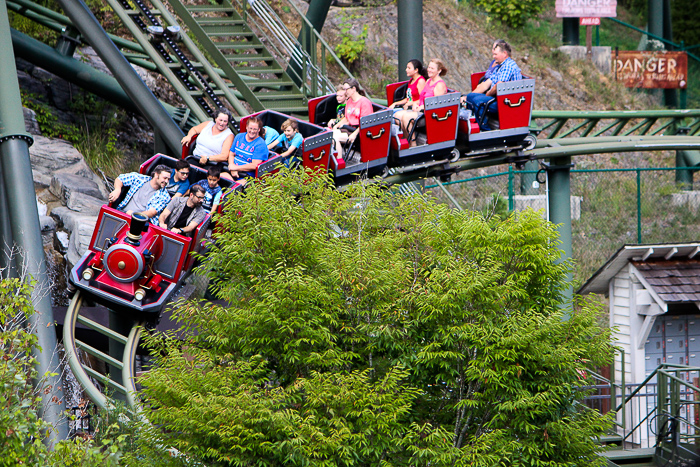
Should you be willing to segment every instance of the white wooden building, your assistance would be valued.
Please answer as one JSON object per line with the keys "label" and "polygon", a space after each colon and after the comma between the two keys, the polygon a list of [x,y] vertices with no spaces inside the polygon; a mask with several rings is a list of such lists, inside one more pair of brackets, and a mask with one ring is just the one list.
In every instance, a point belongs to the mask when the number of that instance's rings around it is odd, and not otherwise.
{"label": "white wooden building", "polygon": [[[594,293],[606,295],[609,299],[609,325],[616,328],[615,338],[617,346],[624,350],[624,384],[640,384],[662,363],[673,363],[700,367],[700,243],[666,244],[623,246],[582,286],[578,293],[583,294]],[[650,399],[643,404],[638,404],[628,411],[629,419],[633,426],[646,415],[644,405],[655,406],[655,400]],[[623,380],[621,354],[616,355],[614,381],[620,385]],[[646,444],[646,436],[642,434],[635,438],[635,443]]]}

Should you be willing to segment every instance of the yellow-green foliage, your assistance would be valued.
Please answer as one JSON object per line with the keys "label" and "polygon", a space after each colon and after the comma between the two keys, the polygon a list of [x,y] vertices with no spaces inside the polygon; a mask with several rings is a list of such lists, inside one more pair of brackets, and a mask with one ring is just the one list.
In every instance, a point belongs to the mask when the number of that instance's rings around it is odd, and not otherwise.
{"label": "yellow-green foliage", "polygon": [[596,325],[597,306],[587,304],[565,321],[560,308],[568,265],[559,263],[556,230],[531,211],[499,221],[485,219],[480,213],[453,211],[426,198],[393,196],[374,186],[354,185],[341,194],[324,178],[285,172],[248,187],[246,195],[233,197],[226,205],[226,214],[218,219],[216,241],[205,261],[216,295],[230,304],[226,306],[191,302],[176,304],[174,314],[184,331],[198,331],[184,342],[161,335],[152,336],[148,344],[163,356],[141,381],[152,410],[149,418],[166,430],[167,441],[194,458],[226,465],[301,465],[336,466],[373,465],[545,466],[601,465],[592,438],[609,426],[609,419],[575,404],[588,382],[578,373],[584,365],[605,364],[611,355],[609,330]]}

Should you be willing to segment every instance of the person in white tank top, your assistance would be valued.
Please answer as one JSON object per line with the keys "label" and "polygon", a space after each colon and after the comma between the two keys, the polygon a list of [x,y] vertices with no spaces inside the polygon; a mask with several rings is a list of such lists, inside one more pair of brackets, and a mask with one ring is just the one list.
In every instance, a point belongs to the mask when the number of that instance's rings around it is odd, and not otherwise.
{"label": "person in white tank top", "polygon": [[[234,135],[228,127],[231,116],[227,109],[220,108],[213,122],[204,122],[190,129],[188,133],[181,141],[182,145],[189,144],[195,134],[199,135],[196,140],[196,144],[193,154],[199,157],[199,163],[203,166],[208,164],[227,163],[229,151],[233,142]],[[228,173],[222,171],[222,177],[233,180]]]}

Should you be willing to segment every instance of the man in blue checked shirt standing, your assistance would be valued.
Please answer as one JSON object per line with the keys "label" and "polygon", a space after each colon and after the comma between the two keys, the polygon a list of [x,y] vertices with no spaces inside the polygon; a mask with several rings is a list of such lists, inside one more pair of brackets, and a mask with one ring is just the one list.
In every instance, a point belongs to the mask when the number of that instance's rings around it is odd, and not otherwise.
{"label": "man in blue checked shirt standing", "polygon": [[[506,82],[519,80],[523,79],[522,74],[520,69],[512,58],[510,58],[511,48],[509,44],[503,40],[498,39],[494,44],[492,48],[492,53],[493,59],[488,68],[482,80],[473,91],[466,96],[466,100],[468,107],[474,111],[478,122],[481,121],[482,114],[485,112],[496,113],[498,108],[495,100],[486,108],[487,103],[496,97],[496,84],[499,82]],[[484,116],[481,126],[481,130],[485,131],[490,129],[487,124],[488,118]],[[461,101],[464,102],[464,96]]]}
{"label": "man in blue checked shirt standing", "polygon": [[164,165],[157,165],[151,177],[134,172],[120,175],[115,180],[114,189],[108,196],[110,203],[115,201],[120,197],[122,186],[128,186],[129,190],[125,198],[116,208],[130,215],[135,212],[139,212],[149,218],[150,222],[157,225],[159,215],[167,206],[171,198],[166,189],[171,175],[171,169]]}

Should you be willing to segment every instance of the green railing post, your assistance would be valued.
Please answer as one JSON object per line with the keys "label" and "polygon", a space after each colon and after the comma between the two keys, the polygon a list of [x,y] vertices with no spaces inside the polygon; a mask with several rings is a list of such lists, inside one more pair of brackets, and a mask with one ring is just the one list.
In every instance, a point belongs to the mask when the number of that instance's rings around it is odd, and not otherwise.
{"label": "green railing post", "polygon": [[610,379],[610,397],[611,403],[610,407],[613,411],[617,406],[617,391],[615,383],[615,359],[613,355],[613,359],[611,364]]}
{"label": "green railing post", "polygon": [[642,242],[641,217],[641,171],[637,168],[636,173],[637,203],[637,241],[640,245]]}
{"label": "green railing post", "polygon": [[657,375],[658,385],[657,398],[658,396],[657,405],[657,433],[661,433],[665,425],[667,417],[667,411],[665,407],[667,398],[668,389],[667,385],[668,383],[666,375],[664,371],[660,371]]}
{"label": "green railing post", "polygon": [[508,206],[509,212],[513,212],[515,210],[514,189],[514,174],[513,170],[512,165],[509,165],[508,170]]}
{"label": "green railing post", "polygon": [[621,354],[621,400],[622,406],[621,413],[622,411],[622,416],[623,434],[626,430],[626,405],[625,401],[626,395],[626,380],[625,373],[626,375],[625,356],[626,353],[623,347]]}

